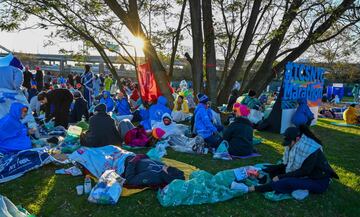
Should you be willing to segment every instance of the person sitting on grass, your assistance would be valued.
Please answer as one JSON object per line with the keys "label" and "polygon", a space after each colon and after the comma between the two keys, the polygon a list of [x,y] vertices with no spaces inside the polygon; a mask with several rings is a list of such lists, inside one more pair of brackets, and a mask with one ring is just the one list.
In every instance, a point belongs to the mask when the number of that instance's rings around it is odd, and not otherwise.
{"label": "person sitting on grass", "polygon": [[114,107],[114,103],[115,104],[112,98],[111,99],[111,95],[109,91],[103,91],[102,96],[100,100],[100,104],[105,104],[106,106],[106,112],[110,112],[113,111]]}
{"label": "person sitting on grass", "polygon": [[94,114],[89,120],[89,130],[85,133],[80,136],[80,142],[82,146],[93,147],[100,147],[108,145],[121,145],[121,139],[120,134],[115,124],[115,122],[106,112],[106,104],[100,104],[95,107]]}
{"label": "person sitting on grass", "polygon": [[160,96],[157,100],[157,103],[153,105],[149,108],[149,117],[152,127],[157,122],[161,122],[162,120],[162,115],[166,113],[171,114],[171,110],[167,107],[167,100],[164,96]]}
{"label": "person sitting on grass", "polygon": [[118,122],[124,119],[128,119],[131,121],[133,117],[128,99],[126,95],[123,91],[120,91],[118,94],[116,102],[115,110]]}
{"label": "person sitting on grass", "polygon": [[348,124],[360,124],[360,115],[358,111],[356,109],[356,104],[352,104],[344,111],[343,116],[343,118],[347,125]]}
{"label": "person sitting on grass", "polygon": [[189,112],[188,102],[187,101],[184,97],[183,95],[179,95],[176,100],[175,103],[174,108],[172,112],[172,116],[174,121],[179,122],[184,121],[191,116]]}
{"label": "person sitting on grass", "polygon": [[291,120],[293,124],[297,127],[298,127],[301,125],[305,125],[310,126],[313,119],[314,119],[314,115],[309,108],[308,104],[307,106],[307,100],[304,98],[300,98],[302,99],[298,99],[298,104],[299,104],[297,109]]}
{"label": "person sitting on grass", "polygon": [[9,113],[0,119],[0,153],[5,154],[11,154],[20,151],[29,149],[33,148],[31,142],[29,135],[34,133],[35,131],[26,127],[21,121],[27,114],[28,110],[28,107],[18,102],[11,103],[11,105]]}
{"label": "person sitting on grass", "polygon": [[170,114],[166,113],[162,116],[162,122],[159,122],[154,125],[154,128],[158,128],[162,129],[165,133],[162,137],[162,139],[166,139],[171,135],[182,135],[183,133],[178,127],[176,123],[174,122],[173,121]]}
{"label": "person sitting on grass", "polygon": [[310,130],[305,124],[299,127],[301,128],[289,127],[285,132],[283,145],[285,146],[285,150],[282,164],[266,166],[264,171],[267,172],[272,180],[269,183],[257,186],[252,186],[247,189],[251,192],[255,191],[258,192],[266,192],[275,191],[275,193],[290,194],[296,190],[306,190],[312,193],[322,193],[326,191],[332,178],[339,178],[329,164],[322,149],[322,143]]}
{"label": "person sitting on grass", "polygon": [[248,92],[248,94],[239,102],[244,105],[245,105],[250,109],[255,109],[257,110],[262,107],[262,105],[260,101],[256,97],[256,93],[255,91],[250,89]]}
{"label": "person sitting on grass", "polygon": [[209,99],[205,94],[199,93],[197,97],[198,97],[199,103],[196,108],[194,112],[194,133],[200,136],[204,139],[207,144],[209,148],[215,149],[219,146],[222,141],[222,139],[218,132],[217,128],[213,124],[209,115],[208,104]]}
{"label": "person sitting on grass", "polygon": [[226,128],[224,132],[223,139],[227,141],[229,145],[228,150],[229,154],[235,156],[246,156],[250,155],[254,152],[253,143],[253,130],[251,122],[247,118],[250,112],[246,106],[239,103],[234,103],[233,109],[235,116],[234,122],[231,123],[228,128]]}
{"label": "person sitting on grass", "polygon": [[80,91],[76,91],[73,93],[74,97],[74,101],[71,107],[70,116],[70,122],[72,123],[76,123],[82,120],[83,116],[87,122],[89,118],[88,105],[87,101],[84,99]]}

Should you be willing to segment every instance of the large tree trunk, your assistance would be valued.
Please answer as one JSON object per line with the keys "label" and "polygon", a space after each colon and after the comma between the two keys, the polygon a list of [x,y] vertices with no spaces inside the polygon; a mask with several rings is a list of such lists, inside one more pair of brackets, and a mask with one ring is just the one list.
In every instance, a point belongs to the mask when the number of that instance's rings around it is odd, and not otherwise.
{"label": "large tree trunk", "polygon": [[137,0],[129,0],[128,11],[125,11],[117,1],[109,0],[104,0],[109,7],[125,25],[133,35],[142,38],[144,41],[144,46],[143,51],[146,58],[150,61],[152,70],[154,71],[155,79],[157,84],[160,89],[161,93],[168,99],[170,106],[172,106],[174,100],[171,92],[168,86],[169,80],[165,69],[157,54],[157,52],[155,48],[147,37],[141,25],[140,19],[138,11]]}
{"label": "large tree trunk", "polygon": [[177,50],[180,37],[181,29],[185,12],[186,4],[187,0],[183,0],[182,8],[181,10],[180,17],[177,30],[176,29],[176,34],[174,40],[175,40],[174,43],[172,50],[170,62],[169,73],[168,72],[169,78],[172,78],[173,74],[174,64]]}
{"label": "large tree trunk", "polygon": [[285,13],[282,19],[282,21],[277,31],[278,34],[272,39],[271,44],[267,53],[260,67],[253,78],[250,82],[244,85],[243,90],[247,90],[252,89],[256,91],[257,95],[261,94],[264,83],[270,74],[273,73],[272,66],[276,58],[276,56],[284,39],[285,35],[289,28],[292,22],[295,18],[297,14],[297,10],[299,9],[303,2],[303,0],[294,0],[291,4],[289,9]]}
{"label": "large tree trunk", "polygon": [[217,81],[216,70],[216,54],[214,42],[215,38],[214,30],[213,25],[212,5],[210,0],[202,0],[202,5],[203,15],[204,19],[206,17],[203,21],[204,36],[205,40],[206,70],[207,85],[206,87],[207,91],[206,91],[209,95],[212,102],[216,103],[216,97],[217,91],[216,91],[218,80]]}
{"label": "large tree trunk", "polygon": [[203,39],[202,35],[201,16],[201,7],[200,0],[191,0],[189,1],[190,5],[191,24],[192,34],[193,50],[192,65],[193,87],[195,95],[203,91],[203,86]]}
{"label": "large tree trunk", "polygon": [[229,96],[235,81],[240,80],[241,76],[241,69],[245,59],[248,49],[251,44],[253,37],[253,32],[259,12],[260,12],[261,0],[254,0],[254,1],[251,13],[248,24],[241,47],[234,63],[226,79],[225,83],[223,87],[219,92],[217,100],[219,104],[221,104],[225,103]]}

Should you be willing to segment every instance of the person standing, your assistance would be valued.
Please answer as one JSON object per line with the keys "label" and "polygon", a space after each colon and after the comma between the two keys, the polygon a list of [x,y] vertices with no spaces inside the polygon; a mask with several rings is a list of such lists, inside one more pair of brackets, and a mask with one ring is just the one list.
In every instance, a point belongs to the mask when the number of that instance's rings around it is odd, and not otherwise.
{"label": "person standing", "polygon": [[66,77],[68,77],[67,82],[67,83],[73,87],[74,87],[74,75],[72,73],[68,73],[70,74]]}
{"label": "person standing", "polygon": [[39,66],[38,66],[34,69],[36,69],[35,79],[38,91],[42,91],[44,86],[44,78],[43,73]]}
{"label": "person standing", "polygon": [[41,105],[45,107],[45,115],[46,121],[48,121],[55,117],[55,126],[59,126],[60,125],[66,128],[67,128],[69,119],[69,113],[71,104],[73,101],[73,96],[71,92],[69,90],[65,89],[55,89],[48,92],[40,92],[38,95],[38,100],[41,104]]}
{"label": "person standing", "polygon": [[48,90],[50,88],[52,80],[51,74],[48,70],[44,76],[44,81],[45,89]]}
{"label": "person standing", "polygon": [[84,87],[84,96],[85,100],[87,100],[89,108],[91,107],[92,103],[93,88],[94,82],[94,76],[92,72],[91,71],[91,66],[89,65],[85,65],[85,71],[83,75],[82,74],[81,82]]}
{"label": "person standing", "polygon": [[33,76],[31,72],[29,70],[29,66],[27,66],[26,65],[25,70],[23,73],[24,78],[22,86],[26,88],[28,90],[32,89],[31,88],[31,81],[33,80]]}
{"label": "person standing", "polygon": [[100,94],[101,84],[101,80],[98,75],[95,75],[93,86],[94,97],[96,97]]}
{"label": "person standing", "polygon": [[105,83],[104,88],[104,90],[109,91],[110,91],[112,83],[113,83],[113,81],[111,77],[111,75],[107,75],[104,82]]}
{"label": "person standing", "polygon": [[354,98],[354,102],[358,102],[359,100],[360,91],[360,87],[359,84],[355,84],[354,88],[352,89],[352,93]]}

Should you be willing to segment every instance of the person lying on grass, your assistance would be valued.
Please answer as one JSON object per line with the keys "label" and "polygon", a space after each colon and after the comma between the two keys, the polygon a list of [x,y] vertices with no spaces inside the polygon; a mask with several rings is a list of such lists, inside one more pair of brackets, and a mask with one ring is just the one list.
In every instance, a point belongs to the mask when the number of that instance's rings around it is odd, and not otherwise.
{"label": "person lying on grass", "polygon": [[322,149],[322,143],[309,129],[306,125],[302,125],[300,128],[291,127],[286,130],[284,134],[284,140],[283,144],[285,147],[285,151],[282,164],[268,166],[263,170],[268,173],[272,181],[266,184],[255,186],[248,187],[249,192],[267,192],[274,191],[277,193],[289,194],[296,190],[307,190],[311,193],[322,193],[326,191],[332,178],[339,178],[329,164]]}

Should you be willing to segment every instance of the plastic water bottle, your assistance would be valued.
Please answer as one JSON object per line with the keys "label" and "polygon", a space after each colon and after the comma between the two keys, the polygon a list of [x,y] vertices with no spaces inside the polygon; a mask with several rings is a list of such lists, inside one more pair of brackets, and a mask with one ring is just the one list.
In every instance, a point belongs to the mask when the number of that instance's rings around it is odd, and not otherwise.
{"label": "plastic water bottle", "polygon": [[85,194],[89,194],[92,188],[91,179],[89,175],[86,175],[85,177],[84,186],[84,190]]}

